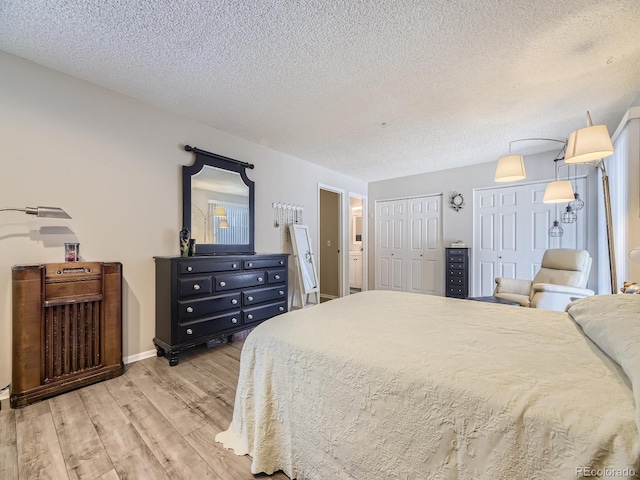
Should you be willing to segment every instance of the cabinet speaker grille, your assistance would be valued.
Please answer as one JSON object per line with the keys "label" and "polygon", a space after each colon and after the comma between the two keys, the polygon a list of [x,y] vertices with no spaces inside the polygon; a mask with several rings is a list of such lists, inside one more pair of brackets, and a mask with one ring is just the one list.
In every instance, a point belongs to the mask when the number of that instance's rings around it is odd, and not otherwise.
{"label": "cabinet speaker grille", "polygon": [[100,301],[85,301],[85,302],[54,305],[45,307],[44,312],[45,347],[43,379],[45,383],[56,380],[66,375],[101,366],[100,331]]}

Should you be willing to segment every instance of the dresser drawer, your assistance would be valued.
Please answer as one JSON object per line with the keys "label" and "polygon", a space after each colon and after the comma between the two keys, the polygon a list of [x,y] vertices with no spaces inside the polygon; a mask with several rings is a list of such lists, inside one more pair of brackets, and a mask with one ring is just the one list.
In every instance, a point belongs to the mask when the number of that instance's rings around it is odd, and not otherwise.
{"label": "dresser drawer", "polygon": [[240,293],[236,293],[226,295],[188,300],[183,300],[178,302],[178,320],[182,321],[204,316],[240,307],[241,297]]}
{"label": "dresser drawer", "polygon": [[178,267],[178,274],[194,274],[206,272],[215,272],[240,270],[241,266],[241,261],[237,259],[235,260],[223,260],[221,261],[217,259],[203,260],[197,259],[199,260],[188,260],[180,261]]}
{"label": "dresser drawer", "polygon": [[238,274],[218,275],[213,276],[215,280],[214,291],[223,291],[255,286],[264,285],[266,281],[265,271],[254,271],[254,272]]}
{"label": "dresser drawer", "polygon": [[285,280],[286,276],[285,269],[278,269],[276,270],[269,270],[266,272],[267,278],[267,282],[268,284],[272,284],[283,283]]}
{"label": "dresser drawer", "polygon": [[179,295],[182,297],[188,296],[208,294],[212,294],[212,281],[211,276],[201,276],[197,277],[178,278]]}
{"label": "dresser drawer", "polygon": [[447,294],[453,296],[466,296],[466,289],[465,287],[455,286],[447,286]]}
{"label": "dresser drawer", "polygon": [[466,258],[468,257],[464,256],[448,255],[448,259],[447,261],[451,263],[466,263]]}
{"label": "dresser drawer", "polygon": [[448,262],[448,269],[453,270],[462,270],[466,269],[466,263],[460,263]]}
{"label": "dresser drawer", "polygon": [[450,269],[448,272],[448,276],[453,277],[464,277],[465,275],[465,271],[461,269],[455,270],[457,269]]}
{"label": "dresser drawer", "polygon": [[448,285],[453,286],[462,286],[466,285],[466,279],[462,277],[452,277],[448,279]]}
{"label": "dresser drawer", "polygon": [[201,337],[213,334],[237,327],[240,323],[241,319],[241,312],[239,310],[222,315],[211,317],[194,321],[181,323],[178,324],[179,333],[178,335],[180,343],[188,342],[192,341],[197,342],[199,337]]}
{"label": "dresser drawer", "polygon": [[286,289],[283,287],[272,287],[256,290],[250,290],[242,292],[242,305],[247,306],[278,299],[286,299],[287,293]]}
{"label": "dresser drawer", "polygon": [[250,324],[264,320],[287,311],[286,302],[282,301],[282,302],[273,303],[256,307],[245,309],[243,309],[243,324]]}
{"label": "dresser drawer", "polygon": [[253,259],[243,260],[243,267],[245,270],[252,269],[268,268],[273,267],[286,266],[286,261],[282,258],[267,258],[265,259]]}
{"label": "dresser drawer", "polygon": [[451,249],[451,248],[446,250],[449,255],[461,255],[466,256],[467,254],[467,250],[465,249]]}

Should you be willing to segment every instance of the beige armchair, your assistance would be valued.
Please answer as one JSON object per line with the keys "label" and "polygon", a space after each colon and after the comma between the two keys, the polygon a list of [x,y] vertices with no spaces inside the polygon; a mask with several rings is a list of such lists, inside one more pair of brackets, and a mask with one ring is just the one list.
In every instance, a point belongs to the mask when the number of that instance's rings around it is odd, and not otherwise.
{"label": "beige armchair", "polygon": [[564,311],[567,305],[574,299],[594,295],[593,291],[585,288],[587,283],[592,261],[587,251],[583,250],[563,249],[548,249],[543,256],[540,269],[532,281],[500,277],[495,279],[496,285],[493,295],[499,298],[520,302],[521,306],[552,310]]}

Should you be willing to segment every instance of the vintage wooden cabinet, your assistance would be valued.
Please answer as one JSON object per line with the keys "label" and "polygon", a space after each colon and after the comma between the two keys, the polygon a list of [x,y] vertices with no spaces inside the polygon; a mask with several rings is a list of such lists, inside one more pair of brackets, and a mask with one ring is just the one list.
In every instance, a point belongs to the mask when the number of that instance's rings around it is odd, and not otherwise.
{"label": "vintage wooden cabinet", "polygon": [[261,254],[255,255],[235,255],[176,257],[155,257],[156,269],[156,334],[154,341],[159,356],[167,356],[171,366],[177,365],[179,351],[217,339],[224,340],[234,333],[251,328],[270,318],[288,311],[288,254]]}
{"label": "vintage wooden cabinet", "polygon": [[122,265],[118,263],[86,262],[13,266],[12,273],[13,329],[12,377],[10,400],[11,407],[21,407],[46,398],[123,374],[122,347]]}

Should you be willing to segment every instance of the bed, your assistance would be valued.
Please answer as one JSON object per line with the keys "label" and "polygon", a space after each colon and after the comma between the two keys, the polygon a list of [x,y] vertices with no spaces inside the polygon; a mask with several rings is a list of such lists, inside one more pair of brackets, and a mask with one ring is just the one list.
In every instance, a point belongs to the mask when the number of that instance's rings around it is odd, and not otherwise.
{"label": "bed", "polygon": [[217,435],[216,440],[239,455],[252,455],[252,473],[282,471],[293,479],[564,479],[590,477],[634,478],[640,470],[638,431],[633,387],[634,379],[640,390],[640,329],[640,295],[595,296],[572,303],[566,313],[491,304],[448,298],[387,291],[369,291],[281,315],[258,326],[247,338],[243,348],[233,418],[228,430]]}

